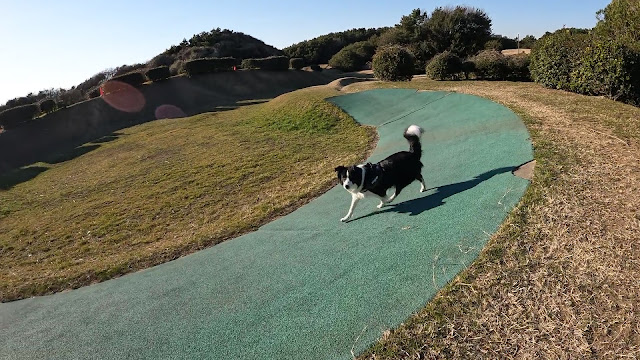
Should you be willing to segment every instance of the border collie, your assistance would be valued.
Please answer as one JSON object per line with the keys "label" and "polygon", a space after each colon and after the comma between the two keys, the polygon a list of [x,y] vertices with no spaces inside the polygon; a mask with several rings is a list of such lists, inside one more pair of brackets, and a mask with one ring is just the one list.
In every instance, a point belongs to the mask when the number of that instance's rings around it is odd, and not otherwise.
{"label": "border collie", "polygon": [[[335,168],[340,183],[347,191],[351,193],[352,199],[348,213],[340,221],[346,221],[351,218],[355,207],[359,200],[368,196],[377,197],[380,201],[379,208],[392,201],[404,188],[417,179],[421,184],[421,193],[426,190],[421,171],[423,165],[420,161],[422,151],[420,138],[424,130],[416,125],[411,125],[404,132],[404,137],[409,141],[409,151],[398,152],[375,164],[368,163],[346,167],[341,165]],[[387,190],[392,187],[396,188],[392,195],[387,196]]]}

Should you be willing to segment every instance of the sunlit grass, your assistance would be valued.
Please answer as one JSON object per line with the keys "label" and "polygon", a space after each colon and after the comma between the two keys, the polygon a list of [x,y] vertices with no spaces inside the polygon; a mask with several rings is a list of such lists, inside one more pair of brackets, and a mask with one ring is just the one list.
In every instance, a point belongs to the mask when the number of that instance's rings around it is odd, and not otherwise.
{"label": "sunlit grass", "polygon": [[77,287],[164,262],[254,229],[270,219],[290,211],[332,186],[334,164],[355,162],[364,158],[374,137],[374,131],[360,126],[347,115],[322,99],[337,93],[327,88],[314,88],[283,95],[268,103],[246,106],[230,111],[203,114],[187,118],[157,121],[122,130],[114,141],[84,145],[96,147],[82,156],[53,165],[40,163],[33,166],[47,169],[30,180],[22,182],[11,179],[11,174],[0,179],[6,190],[0,190],[0,299],[5,301]]}

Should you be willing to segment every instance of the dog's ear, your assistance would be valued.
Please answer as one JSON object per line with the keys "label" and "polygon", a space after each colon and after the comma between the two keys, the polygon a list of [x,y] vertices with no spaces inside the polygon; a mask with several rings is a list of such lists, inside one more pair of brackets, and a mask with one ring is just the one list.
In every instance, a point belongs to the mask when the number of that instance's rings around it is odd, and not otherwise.
{"label": "dog's ear", "polygon": [[343,182],[343,178],[345,178],[347,173],[347,168],[343,166],[339,166],[334,169],[337,173],[337,177],[341,185]]}

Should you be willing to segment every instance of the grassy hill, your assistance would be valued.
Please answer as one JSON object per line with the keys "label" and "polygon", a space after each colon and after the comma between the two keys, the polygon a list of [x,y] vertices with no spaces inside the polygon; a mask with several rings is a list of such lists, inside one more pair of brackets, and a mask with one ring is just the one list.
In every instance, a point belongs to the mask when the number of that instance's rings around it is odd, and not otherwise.
{"label": "grassy hill", "polygon": [[[45,170],[35,178],[0,191],[0,300],[5,301],[78,287],[164,262],[254,229],[275,217],[293,210],[333,184],[333,168],[336,163],[350,163],[363,159],[373,139],[374,131],[358,126],[351,118],[323,99],[338,92],[328,87],[302,90],[280,96],[268,103],[247,106],[231,111],[202,114],[187,118],[155,121],[123,130],[106,139],[89,144],[75,151],[84,155],[68,161],[52,165],[41,163],[31,166]],[[11,173],[0,178],[0,184],[12,183]],[[291,176],[303,172],[303,177]]]}

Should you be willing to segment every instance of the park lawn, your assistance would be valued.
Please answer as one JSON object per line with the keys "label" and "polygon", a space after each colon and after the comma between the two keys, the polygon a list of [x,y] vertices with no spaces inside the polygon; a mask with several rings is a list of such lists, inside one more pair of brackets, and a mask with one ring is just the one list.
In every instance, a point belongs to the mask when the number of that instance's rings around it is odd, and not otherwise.
{"label": "park lawn", "polygon": [[[349,116],[323,99],[339,93],[327,87],[315,87],[283,95],[267,103],[243,106],[234,110],[202,114],[186,118],[155,121],[126,129],[75,150],[73,159],[53,164],[38,163],[0,177],[0,300],[7,301],[79,287],[165,262],[255,229],[267,222],[291,211],[327,190],[334,184],[335,164],[356,162],[365,158],[375,142],[375,129],[360,126]],[[38,169],[34,178],[15,181],[30,168]]]}

